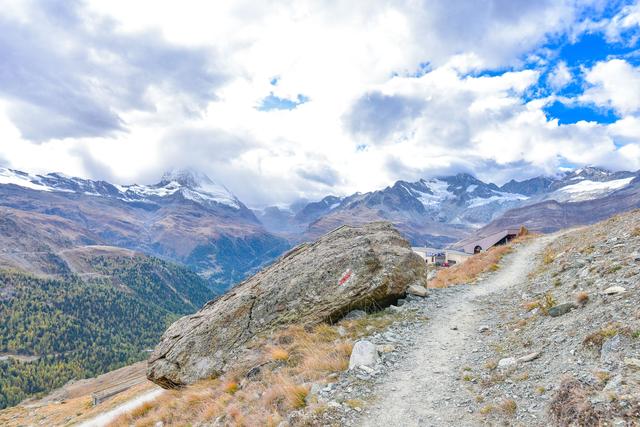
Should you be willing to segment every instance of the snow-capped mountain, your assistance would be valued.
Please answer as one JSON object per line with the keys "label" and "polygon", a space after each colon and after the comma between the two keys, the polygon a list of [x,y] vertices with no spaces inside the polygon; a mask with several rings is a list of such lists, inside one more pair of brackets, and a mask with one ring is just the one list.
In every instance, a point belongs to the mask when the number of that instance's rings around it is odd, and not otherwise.
{"label": "snow-capped mountain", "polygon": [[500,187],[492,183],[486,183],[468,174],[463,173],[451,176],[424,179],[414,182],[400,181],[382,190],[365,193],[358,193],[345,197],[330,196],[297,208],[272,207],[258,212],[258,216],[268,229],[276,233],[281,233],[293,241],[313,238],[342,224],[358,224],[375,220],[385,220],[394,222],[414,244],[442,245],[454,240],[494,220],[510,209],[537,203],[545,200],[568,201],[574,202],[601,198],[630,185],[636,174],[631,172],[612,172],[598,167],[586,167],[573,171],[569,171],[554,177],[538,177],[520,181],[513,180]]}
{"label": "snow-capped mountain", "polygon": [[91,196],[99,196],[119,199],[128,202],[137,202],[152,201],[162,198],[179,196],[197,203],[207,206],[223,206],[238,210],[247,208],[225,187],[215,183],[205,175],[194,171],[182,170],[175,170],[164,174],[159,183],[152,185],[116,185],[103,181],[98,181],[72,177],[59,173],[51,173],[44,175],[36,175],[0,167],[0,184],[10,184],[38,191],[75,193]]}
{"label": "snow-capped mountain", "polygon": [[[198,272],[219,290],[223,290],[287,249],[288,242],[266,231],[250,209],[223,186],[215,183],[205,175],[191,171],[179,170],[165,173],[156,185],[115,185],[107,182],[71,177],[58,173],[36,175],[0,167],[0,210],[34,218],[33,223],[42,224],[32,231],[37,241],[38,235],[56,236],[62,249],[82,242],[93,245],[107,245],[131,249],[183,263]],[[13,226],[5,229],[17,232]]]}

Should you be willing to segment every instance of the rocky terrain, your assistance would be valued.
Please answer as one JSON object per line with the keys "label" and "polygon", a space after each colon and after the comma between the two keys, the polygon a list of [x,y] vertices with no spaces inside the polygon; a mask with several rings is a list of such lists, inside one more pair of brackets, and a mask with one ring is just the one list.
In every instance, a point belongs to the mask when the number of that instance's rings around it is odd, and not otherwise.
{"label": "rocky terrain", "polygon": [[373,223],[359,228],[344,226],[320,238],[316,243],[299,245],[272,265],[234,288],[232,292],[206,304],[203,309],[176,322],[167,330],[149,360],[148,378],[166,388],[173,388],[221,374],[237,363],[246,344],[258,334],[289,324],[315,325],[326,321],[331,322],[339,319],[351,310],[387,305],[404,295],[407,287],[426,284],[426,265],[420,256],[414,253],[406,240],[388,223]]}
{"label": "rocky terrain", "polygon": [[[342,308],[352,310],[337,323],[308,325],[275,321],[261,333],[253,328],[257,342],[246,350],[256,358],[244,368],[170,393],[114,420],[113,425],[223,425],[366,425],[609,425],[632,426],[640,422],[640,319],[638,293],[640,279],[640,210],[588,227],[518,242],[497,266],[471,283],[440,289],[409,286],[412,280],[405,281],[403,298],[394,297],[387,308],[369,313],[350,305]],[[213,302],[199,315],[187,317],[174,332],[165,334],[165,341],[186,350],[197,346],[196,323],[219,315],[207,311]],[[323,268],[314,268],[302,250],[296,268],[308,267],[321,277]],[[286,277],[286,257],[272,268],[271,277]],[[341,254],[340,245],[328,235],[322,246]],[[332,275],[321,281],[338,290],[343,278]],[[248,317],[241,309],[238,322],[256,322],[262,315]],[[365,262],[352,269],[356,276],[370,270]],[[239,288],[238,304],[250,290]],[[326,313],[318,297],[310,299],[321,305],[316,313]],[[391,235],[401,248],[406,246],[399,237]],[[213,326],[206,333],[219,334]],[[260,287],[258,279],[252,283],[254,289]],[[342,263],[333,272],[342,272]]]}
{"label": "rocky terrain", "polygon": [[[640,421],[640,298],[640,210],[586,228],[556,236],[545,237],[526,245],[504,259],[500,271],[483,278],[474,286],[458,286],[446,289],[431,289],[427,299],[416,298],[390,310],[427,316],[429,320],[398,322],[388,329],[367,338],[373,345],[373,354],[363,366],[340,375],[335,382],[311,389],[315,398],[325,403],[327,411],[313,423],[330,425],[476,425],[637,425]],[[305,419],[305,413],[292,415],[292,420]]]}

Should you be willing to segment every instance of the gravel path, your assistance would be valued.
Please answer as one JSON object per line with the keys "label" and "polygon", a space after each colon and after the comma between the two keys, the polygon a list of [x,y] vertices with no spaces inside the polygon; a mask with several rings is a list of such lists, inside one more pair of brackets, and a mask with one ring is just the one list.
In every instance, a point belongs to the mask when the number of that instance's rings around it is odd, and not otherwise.
{"label": "gravel path", "polygon": [[434,319],[418,338],[413,348],[398,368],[388,376],[375,392],[378,399],[376,403],[359,423],[364,426],[452,426],[478,425],[479,421],[475,415],[468,412],[460,398],[467,396],[459,379],[462,360],[467,353],[476,351],[483,337],[478,331],[481,326],[495,321],[492,311],[488,310],[477,302],[477,298],[495,294],[498,299],[501,290],[524,282],[534,265],[533,260],[536,254],[557,236],[553,235],[537,239],[505,258],[501,269],[477,286],[470,287],[467,292],[451,296],[452,300],[430,314],[430,318]]}
{"label": "gravel path", "polygon": [[113,409],[101,414],[93,419],[81,423],[76,427],[102,427],[107,425],[116,419],[116,418],[125,413],[133,410],[145,403],[153,400],[161,395],[165,391],[162,389],[154,389],[132,399]]}

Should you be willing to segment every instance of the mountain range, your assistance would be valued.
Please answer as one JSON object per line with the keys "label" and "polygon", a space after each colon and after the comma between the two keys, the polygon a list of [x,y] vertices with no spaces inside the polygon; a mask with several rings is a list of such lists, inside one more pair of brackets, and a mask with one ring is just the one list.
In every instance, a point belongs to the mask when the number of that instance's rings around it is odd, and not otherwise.
{"label": "mountain range", "polygon": [[[82,245],[102,245],[126,248],[186,265],[202,276],[216,292],[223,292],[229,286],[274,258],[289,247],[285,240],[266,231],[252,212],[225,188],[214,183],[204,175],[187,171],[175,171],[164,174],[158,184],[120,186],[104,182],[71,177],[62,174],[34,175],[7,169],[0,169],[0,208],[13,214],[13,221],[22,221],[29,225],[9,224],[8,213],[3,216],[4,227],[0,232],[0,240],[9,235],[15,243],[8,246],[0,254],[5,263],[26,262],[25,258],[34,259],[26,270],[38,272],[38,259],[43,252],[37,248],[43,244],[48,248],[46,252],[56,253]],[[23,254],[32,253],[21,258],[11,254],[17,250]]]}
{"label": "mountain range", "polygon": [[[591,166],[552,177],[539,177],[498,186],[465,174],[422,179],[415,182],[399,181],[385,189],[346,196],[327,196],[318,201],[299,202],[286,206],[251,210],[229,190],[196,171],[174,171],[165,173],[155,185],[121,185],[51,173],[42,176],[0,167],[0,317],[5,319],[0,325],[0,408],[62,384],[69,379],[95,375],[144,358],[146,349],[153,345],[167,325],[179,316],[193,312],[299,242],[311,240],[344,224],[356,225],[379,220],[391,221],[413,244],[442,247],[498,230],[526,225],[530,229],[546,231],[594,222],[622,211],[640,207],[640,179],[637,172],[613,172]],[[22,363],[22,358],[36,361]]]}
{"label": "mountain range", "polygon": [[[543,202],[565,204],[569,210],[580,211],[581,207],[575,203],[599,200],[626,189],[627,193],[635,193],[638,172],[613,172],[597,167],[585,167],[552,177],[538,177],[520,181],[512,180],[501,186],[483,182],[468,174],[460,174],[420,180],[416,182],[399,181],[384,189],[366,193],[358,193],[345,197],[328,196],[319,201],[285,208],[269,207],[255,213],[269,231],[284,236],[293,241],[310,240],[342,224],[358,225],[375,220],[392,221],[414,245],[441,247],[449,245],[471,235],[485,232],[484,226],[506,215],[514,220],[495,223],[496,227],[528,224],[534,229],[549,231],[556,228],[551,224],[551,220],[537,214],[535,208],[526,208]],[[587,210],[572,220],[564,221],[565,225],[594,222],[603,218],[595,212]],[[629,199],[627,204],[620,202],[620,211],[635,205]],[[506,213],[513,209],[520,209],[518,218]]]}

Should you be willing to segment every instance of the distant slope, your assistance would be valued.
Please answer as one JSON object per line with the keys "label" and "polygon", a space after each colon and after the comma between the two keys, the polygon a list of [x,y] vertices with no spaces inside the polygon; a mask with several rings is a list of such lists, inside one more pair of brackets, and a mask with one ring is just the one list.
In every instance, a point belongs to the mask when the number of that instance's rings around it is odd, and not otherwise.
{"label": "distant slope", "polygon": [[[600,198],[576,202],[561,202],[550,200],[510,210],[497,219],[476,231],[467,240],[488,235],[494,232],[509,228],[516,228],[524,224],[528,229],[547,233],[573,226],[591,224],[610,217],[616,214],[634,209],[640,208],[640,177],[635,177],[623,188]],[[459,243],[452,245],[456,247]]]}
{"label": "distant slope", "polygon": [[168,324],[180,316],[194,311],[205,303],[212,295],[204,280],[194,273],[180,266],[155,258],[115,248],[103,247],[86,247],[66,252],[56,261],[60,263],[58,274],[47,277],[37,276],[18,270],[0,270],[0,345],[0,354],[37,356],[37,361],[21,362],[9,357],[0,361],[0,408],[14,404],[30,395],[48,391],[62,385],[71,379],[93,376],[145,358],[145,349],[153,347]]}
{"label": "distant slope", "polygon": [[123,247],[185,264],[197,271],[220,293],[283,252],[289,245],[285,240],[267,232],[252,212],[225,188],[212,182],[206,176],[192,172],[178,171],[165,174],[158,184],[147,186],[138,185],[118,186],[102,181],[94,181],[68,177],[60,174],[32,175],[17,171],[0,168],[0,208],[10,209],[11,219],[0,218],[0,239],[9,239],[18,243],[23,239],[30,240],[31,228],[51,249],[69,248],[79,245],[105,245]]}
{"label": "distant slope", "polygon": [[257,216],[269,231],[283,236],[293,242],[311,240],[341,225],[359,225],[372,221],[384,220],[392,222],[413,244],[440,247],[474,234],[477,229],[498,218],[510,209],[537,204],[544,201],[572,202],[585,201],[601,198],[629,186],[637,173],[624,171],[614,172],[598,167],[590,166],[552,176],[542,176],[520,181],[512,180],[500,187],[492,183],[486,183],[468,174],[462,173],[455,175],[420,180],[416,182],[398,181],[393,185],[381,190],[364,193],[356,193],[345,197],[327,196],[319,201],[288,207],[271,207],[255,211]]}

